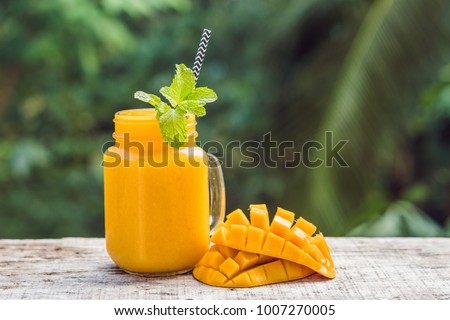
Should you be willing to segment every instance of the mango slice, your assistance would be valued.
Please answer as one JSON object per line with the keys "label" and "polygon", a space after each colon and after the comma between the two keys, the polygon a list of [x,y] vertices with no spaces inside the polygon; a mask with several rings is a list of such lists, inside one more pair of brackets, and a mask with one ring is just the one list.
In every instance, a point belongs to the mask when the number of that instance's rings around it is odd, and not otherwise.
{"label": "mango slice", "polygon": [[[335,278],[334,264],[329,253],[326,249],[327,245],[323,244],[318,247],[315,243],[325,242],[322,235],[322,240],[314,240],[315,237],[310,237],[306,235],[301,242],[298,237],[291,234],[288,240],[281,236],[269,231],[264,232],[263,230],[257,231],[251,226],[247,227],[243,225],[232,225],[230,230],[219,228],[212,236],[211,241],[219,245],[226,246],[239,250],[270,256],[304,265],[324,276],[330,278]],[[216,233],[221,236],[216,236]]]}
{"label": "mango slice", "polygon": [[271,224],[266,204],[250,205],[250,222],[242,210],[238,209],[228,214],[225,223],[220,223],[211,238],[211,242],[215,243],[197,264],[193,271],[194,277],[200,281],[213,286],[232,287],[251,287],[274,283],[301,279],[316,272],[328,278],[335,278],[336,272],[329,248],[322,233],[313,236],[317,229],[313,224],[302,218],[295,221],[295,213],[278,207]]}
{"label": "mango slice", "polygon": [[[232,287],[254,287],[279,282],[289,281],[303,278],[312,274],[314,271],[304,266],[287,261],[281,260],[266,256],[240,251],[233,257],[227,255],[230,251],[223,250],[223,246],[214,245],[211,249],[197,265],[194,269],[193,274],[196,279],[213,286]],[[217,256],[221,252],[225,253],[219,260]],[[222,261],[218,267],[213,267],[212,265],[217,266],[217,261]],[[211,259],[213,263],[207,262]]]}

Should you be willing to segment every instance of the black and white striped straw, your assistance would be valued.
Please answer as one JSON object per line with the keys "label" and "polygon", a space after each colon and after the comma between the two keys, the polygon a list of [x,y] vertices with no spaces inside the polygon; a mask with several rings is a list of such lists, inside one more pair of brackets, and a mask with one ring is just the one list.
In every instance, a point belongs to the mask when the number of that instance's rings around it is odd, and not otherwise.
{"label": "black and white striped straw", "polygon": [[211,30],[205,29],[204,28],[202,35],[200,43],[197,52],[194,63],[193,72],[195,76],[195,79],[197,82],[200,72],[205,56],[207,48],[208,43],[211,35]]}

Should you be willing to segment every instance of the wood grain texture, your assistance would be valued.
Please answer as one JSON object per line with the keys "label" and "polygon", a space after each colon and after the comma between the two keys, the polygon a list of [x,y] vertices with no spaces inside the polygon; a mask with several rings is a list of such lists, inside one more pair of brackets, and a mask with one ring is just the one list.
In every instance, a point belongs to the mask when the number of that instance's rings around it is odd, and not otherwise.
{"label": "wood grain texture", "polygon": [[313,275],[303,280],[248,289],[230,289],[211,287],[198,282],[189,274],[170,277],[148,278],[127,274],[116,267],[106,253],[104,239],[65,238],[49,240],[0,240],[0,299],[177,299],[445,299],[450,300],[450,238],[327,238],[336,265],[337,277],[331,281],[317,275]]}

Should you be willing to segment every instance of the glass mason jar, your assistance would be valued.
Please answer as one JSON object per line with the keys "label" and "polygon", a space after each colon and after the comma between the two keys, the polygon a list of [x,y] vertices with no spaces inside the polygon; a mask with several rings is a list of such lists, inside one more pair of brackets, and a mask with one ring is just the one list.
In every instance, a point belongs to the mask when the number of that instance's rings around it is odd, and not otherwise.
{"label": "glass mason jar", "polygon": [[223,220],[225,209],[225,195],[222,171],[217,159],[196,145],[196,121],[193,115],[187,115],[188,141],[182,148],[174,149],[162,140],[155,109],[133,109],[116,112],[114,119],[115,127],[114,137],[115,145],[108,148],[103,156],[104,176],[105,223],[105,234],[107,251],[114,262],[122,269],[130,273],[147,274],[174,274],[186,272],[196,264],[208,249],[210,234],[219,221]]}

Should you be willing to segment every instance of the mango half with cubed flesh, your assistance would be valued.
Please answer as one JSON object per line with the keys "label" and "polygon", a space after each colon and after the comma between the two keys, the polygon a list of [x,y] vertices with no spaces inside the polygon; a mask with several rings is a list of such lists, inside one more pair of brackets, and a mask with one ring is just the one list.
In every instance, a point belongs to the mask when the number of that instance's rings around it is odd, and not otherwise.
{"label": "mango half with cubed flesh", "polygon": [[266,205],[250,205],[250,222],[240,208],[227,215],[225,222],[219,224],[211,238],[214,244],[197,264],[193,271],[194,278],[209,285],[225,287],[251,287],[300,279],[308,276],[316,272],[328,278],[335,278],[336,272],[329,248],[322,234],[313,235],[316,231],[316,226],[300,217],[294,224],[295,214],[282,208],[278,209],[271,223]]}

